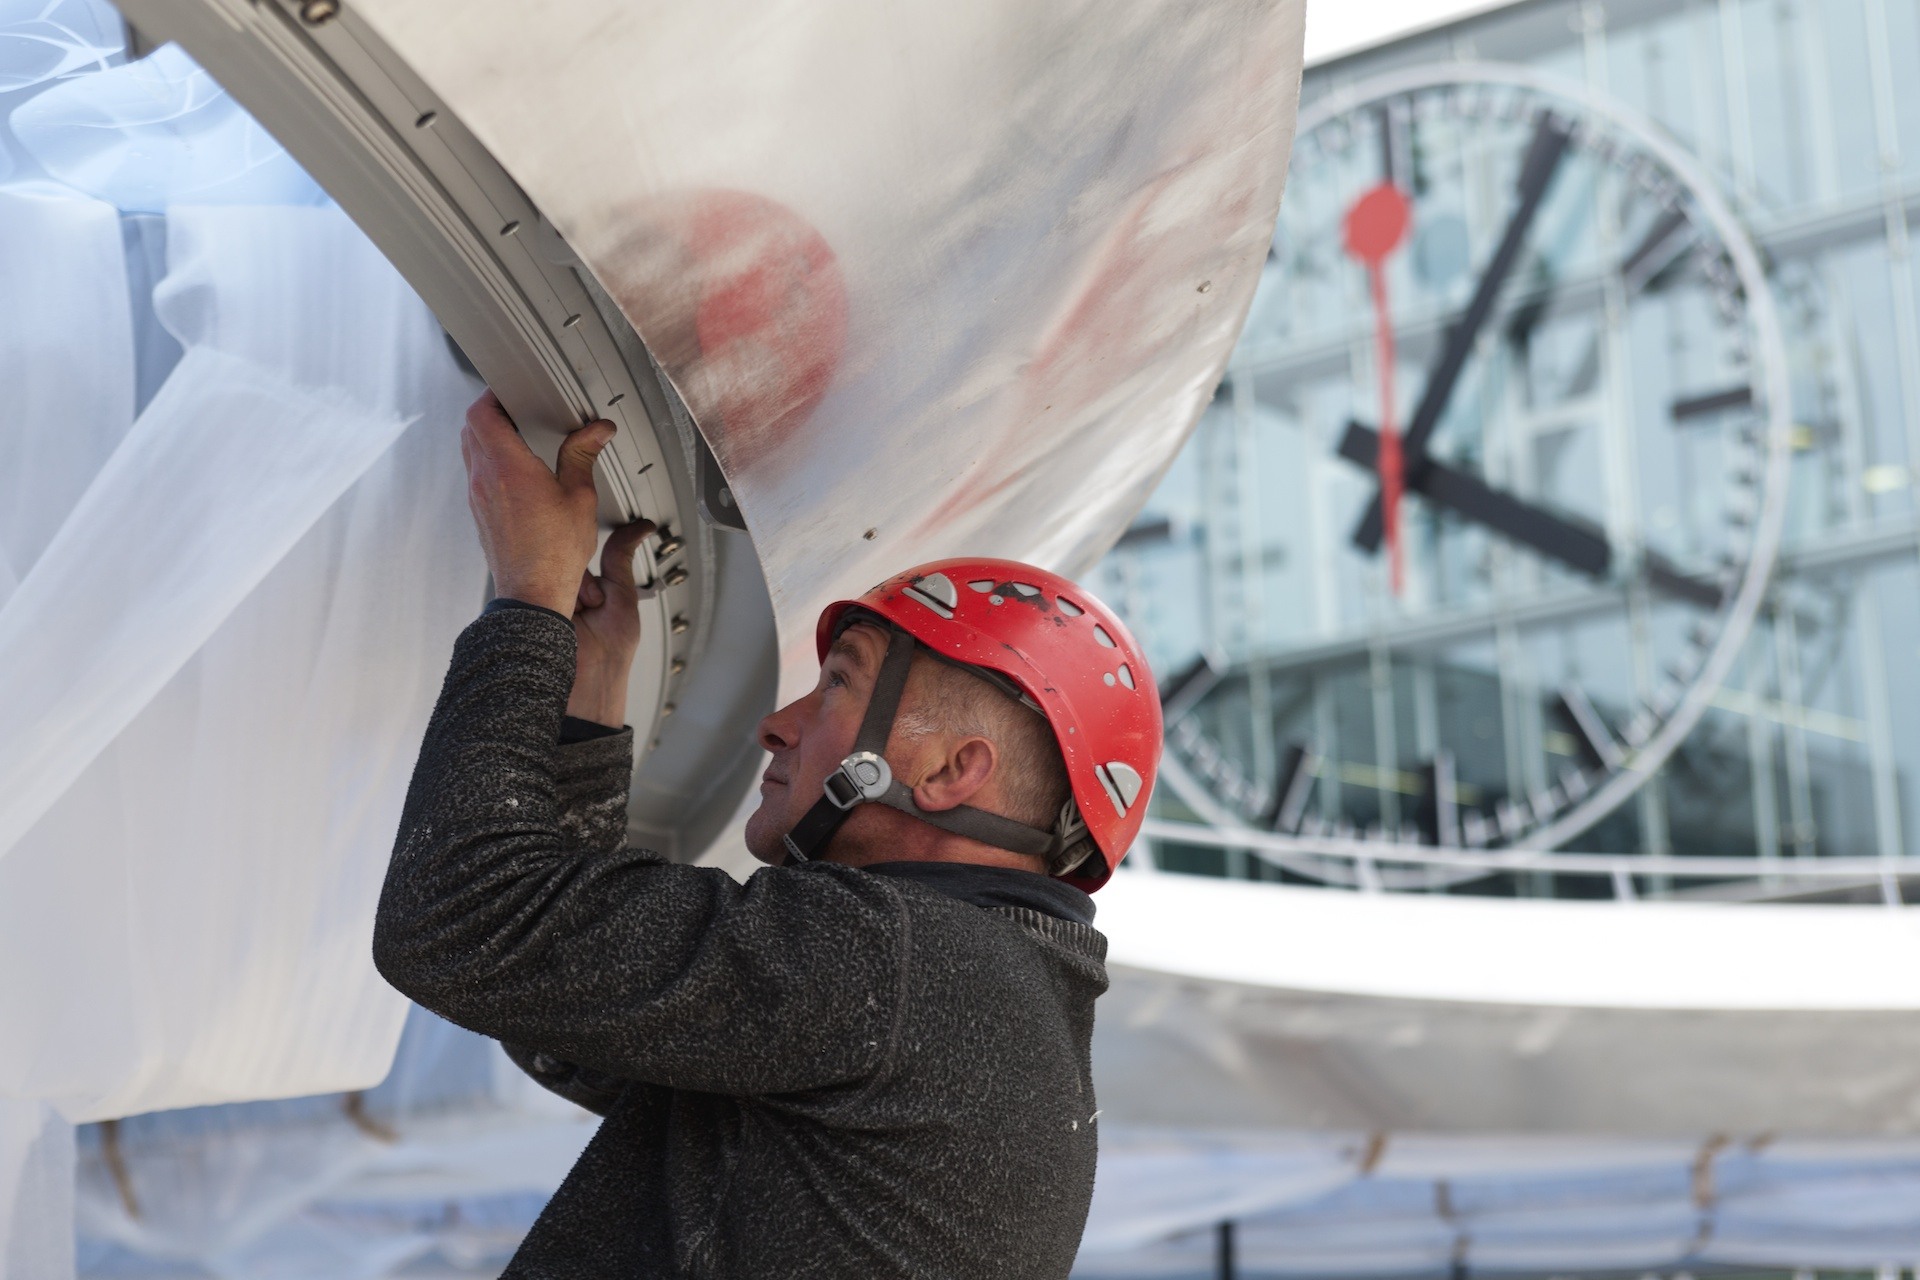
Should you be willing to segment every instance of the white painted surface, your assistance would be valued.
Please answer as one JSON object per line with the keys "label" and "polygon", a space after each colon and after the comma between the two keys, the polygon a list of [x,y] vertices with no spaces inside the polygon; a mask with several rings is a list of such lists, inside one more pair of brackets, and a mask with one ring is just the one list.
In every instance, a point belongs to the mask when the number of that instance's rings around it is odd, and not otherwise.
{"label": "white painted surface", "polygon": [[1893,1135],[1920,1133],[1920,984],[1915,981],[1918,913],[1883,908],[1589,903],[1366,894],[1138,872],[1120,874],[1101,892],[1099,925],[1109,934],[1111,989],[1098,1008],[1095,1036],[1096,1089],[1115,1123],[1223,1130],[1370,1130],[1699,1137],[1728,1134]]}
{"label": "white painted surface", "polygon": [[1505,899],[1405,894],[1366,894],[1190,876],[1122,873],[1100,892],[1098,924],[1111,940],[1110,963],[1143,970],[1264,987],[1406,999],[1603,1008],[1750,1010],[1920,1010],[1920,909]]}

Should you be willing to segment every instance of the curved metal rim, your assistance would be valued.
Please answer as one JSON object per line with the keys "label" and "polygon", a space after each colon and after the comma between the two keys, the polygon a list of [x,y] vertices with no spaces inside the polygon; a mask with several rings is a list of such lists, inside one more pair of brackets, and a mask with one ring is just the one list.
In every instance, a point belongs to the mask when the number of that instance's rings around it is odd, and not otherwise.
{"label": "curved metal rim", "polygon": [[507,406],[535,450],[551,464],[564,433],[592,417],[610,418],[619,429],[597,466],[602,521],[611,524],[644,515],[671,529],[681,545],[663,549],[660,538],[642,544],[639,569],[657,585],[642,607],[646,622],[627,715],[636,728],[636,767],[640,772],[681,688],[706,651],[717,588],[713,534],[696,514],[697,445],[678,430],[669,391],[635,339],[629,345],[577,269],[577,258],[503,167],[351,8],[332,7],[322,21],[306,21],[298,0],[115,0],[127,17],[152,34],[179,41],[331,194],[422,297]]}

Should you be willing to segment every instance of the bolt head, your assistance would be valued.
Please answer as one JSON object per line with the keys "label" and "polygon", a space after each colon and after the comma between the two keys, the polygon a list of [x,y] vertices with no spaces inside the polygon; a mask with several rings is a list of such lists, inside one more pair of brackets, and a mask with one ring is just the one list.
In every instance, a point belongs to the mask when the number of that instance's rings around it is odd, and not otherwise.
{"label": "bolt head", "polygon": [[310,26],[322,25],[336,17],[339,11],[339,0],[303,0],[299,12],[302,21]]}

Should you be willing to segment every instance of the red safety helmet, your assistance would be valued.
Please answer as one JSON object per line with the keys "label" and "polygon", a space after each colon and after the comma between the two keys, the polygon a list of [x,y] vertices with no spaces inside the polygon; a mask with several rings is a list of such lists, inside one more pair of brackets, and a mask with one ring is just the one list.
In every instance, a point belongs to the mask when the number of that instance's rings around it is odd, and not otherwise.
{"label": "red safety helmet", "polygon": [[857,599],[832,603],[820,614],[816,641],[823,662],[848,610],[858,609],[879,617],[943,658],[999,676],[1046,716],[1064,759],[1074,801],[1097,852],[1060,878],[1090,892],[1103,884],[1131,846],[1143,824],[1162,749],[1162,713],[1154,678],[1134,639],[1109,609],[1083,588],[1055,574],[1019,562],[980,558],[957,558],[925,564],[890,578]]}

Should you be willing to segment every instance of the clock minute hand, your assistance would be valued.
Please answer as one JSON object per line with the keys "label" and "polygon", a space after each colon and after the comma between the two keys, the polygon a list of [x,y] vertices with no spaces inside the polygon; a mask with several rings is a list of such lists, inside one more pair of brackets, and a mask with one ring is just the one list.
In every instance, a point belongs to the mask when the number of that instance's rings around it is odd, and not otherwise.
{"label": "clock minute hand", "polygon": [[[1551,112],[1541,117],[1524,159],[1517,189],[1518,203],[1464,313],[1450,329],[1403,438],[1403,468],[1407,487],[1416,487],[1416,480],[1427,463],[1424,450],[1452,393],[1480,331],[1491,316],[1500,290],[1517,262],[1525,239],[1570,141],[1570,128]],[[1381,495],[1376,493],[1352,536],[1355,544],[1370,554],[1378,549],[1383,535],[1383,507]]]}
{"label": "clock minute hand", "polygon": [[[1612,549],[1601,528],[1578,517],[1551,512],[1490,486],[1477,477],[1430,458],[1420,475],[1408,485],[1429,501],[1594,578],[1605,579],[1612,570]],[[1689,572],[1651,549],[1642,552],[1641,569],[1648,584],[1663,594],[1712,611],[1722,603],[1722,590],[1710,580]],[[1379,434],[1358,422],[1350,422],[1337,452],[1364,470],[1376,469]]]}

